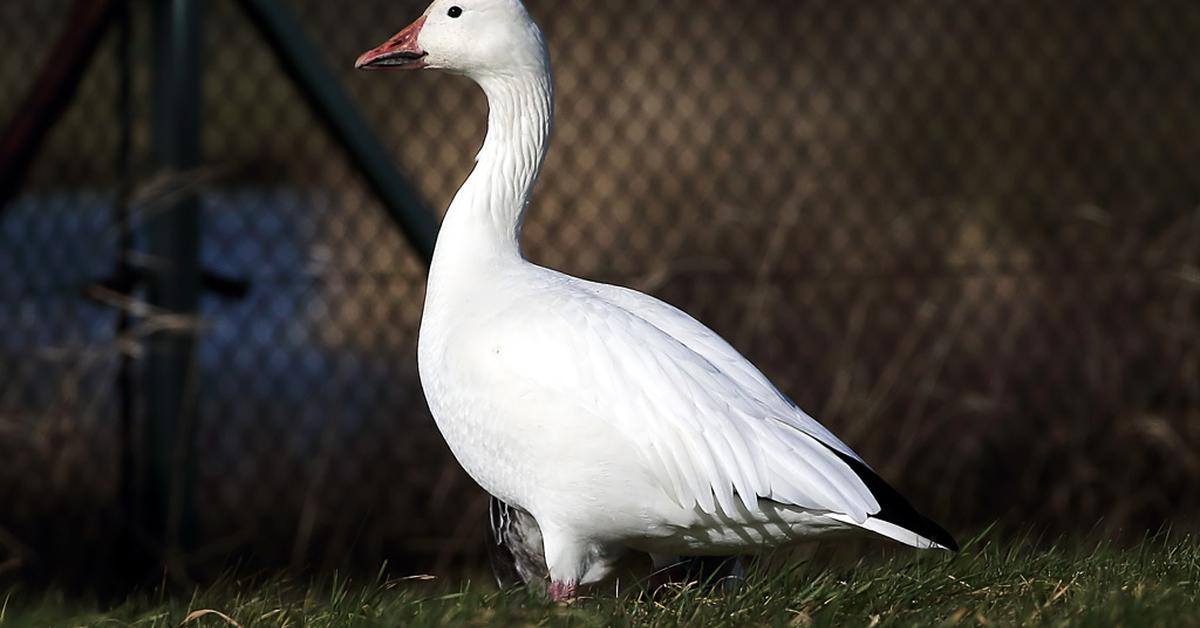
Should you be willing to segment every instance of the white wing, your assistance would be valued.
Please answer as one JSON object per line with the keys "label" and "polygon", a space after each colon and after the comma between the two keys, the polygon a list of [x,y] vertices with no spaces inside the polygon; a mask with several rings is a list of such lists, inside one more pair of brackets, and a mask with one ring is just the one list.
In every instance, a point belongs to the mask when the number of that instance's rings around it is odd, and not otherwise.
{"label": "white wing", "polygon": [[718,367],[741,387],[745,393],[758,399],[778,404],[777,413],[785,416],[785,421],[827,445],[853,458],[863,460],[835,435],[797,406],[768,380],[766,376],[719,335],[680,309],[653,297],[629,288],[593,282],[580,281],[581,287],[650,323]]}
{"label": "white wing", "polygon": [[699,506],[704,512],[735,516],[741,506],[754,513],[760,498],[817,511],[841,514],[860,524],[881,508],[868,487],[831,448],[858,460],[851,450],[779,393],[758,370],[715,334],[680,311],[644,295],[624,289],[581,282],[563,277],[553,291],[558,297],[537,310],[523,313],[521,324],[507,327],[505,343],[519,348],[510,374],[520,376],[526,397],[575,405],[553,410],[602,418],[632,443],[642,461],[676,502],[685,507]]}

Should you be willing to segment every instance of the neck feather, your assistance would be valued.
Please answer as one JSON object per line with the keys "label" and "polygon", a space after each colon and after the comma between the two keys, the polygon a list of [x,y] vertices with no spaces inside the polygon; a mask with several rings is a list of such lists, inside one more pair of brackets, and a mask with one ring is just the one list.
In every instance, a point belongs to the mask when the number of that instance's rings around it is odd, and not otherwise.
{"label": "neck feather", "polygon": [[544,159],[552,129],[553,107],[553,86],[548,67],[539,70],[510,75],[492,76],[477,80],[487,96],[489,110],[487,134],[474,170],[457,194],[448,211],[439,240],[439,249],[452,249],[445,254],[462,255],[468,252],[474,256],[520,256],[519,238],[523,217]]}

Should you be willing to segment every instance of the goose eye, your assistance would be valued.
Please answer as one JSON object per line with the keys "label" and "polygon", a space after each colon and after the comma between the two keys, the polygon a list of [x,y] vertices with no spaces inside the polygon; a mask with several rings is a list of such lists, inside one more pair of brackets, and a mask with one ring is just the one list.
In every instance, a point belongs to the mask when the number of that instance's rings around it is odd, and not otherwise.
{"label": "goose eye", "polygon": [[451,18],[456,18],[460,17],[463,13],[463,9],[458,6],[451,6],[448,12],[448,16]]}

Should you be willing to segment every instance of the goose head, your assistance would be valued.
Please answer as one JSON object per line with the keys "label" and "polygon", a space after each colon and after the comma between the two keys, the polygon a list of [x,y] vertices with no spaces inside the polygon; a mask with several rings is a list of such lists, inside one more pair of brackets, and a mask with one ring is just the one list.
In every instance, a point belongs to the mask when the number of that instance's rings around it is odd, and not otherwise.
{"label": "goose head", "polygon": [[524,70],[543,71],[547,62],[545,44],[541,33],[519,0],[436,0],[419,19],[379,46],[361,55],[356,64],[357,69],[439,69],[461,74],[480,80],[493,76],[519,74]]}

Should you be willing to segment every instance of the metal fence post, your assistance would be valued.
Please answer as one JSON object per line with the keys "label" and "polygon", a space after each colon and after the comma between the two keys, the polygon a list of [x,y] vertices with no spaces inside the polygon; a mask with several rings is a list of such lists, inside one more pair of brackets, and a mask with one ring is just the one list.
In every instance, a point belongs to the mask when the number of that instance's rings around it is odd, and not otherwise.
{"label": "metal fence post", "polygon": [[[200,205],[194,192],[172,197],[167,206],[151,208],[144,227],[146,252],[149,258],[147,300],[163,315],[161,328],[149,338],[144,377],[146,413],[147,529],[163,544],[168,569],[178,565],[193,533],[192,489],[195,459],[193,438],[196,408],[196,383],[195,317],[198,312],[201,277],[199,261]],[[192,171],[200,165],[201,49],[200,13],[203,0],[155,0],[155,49],[153,97],[153,156],[160,175],[169,177]]]}

